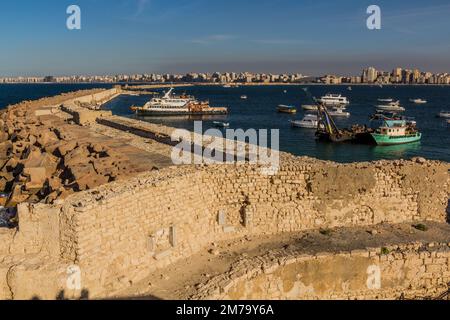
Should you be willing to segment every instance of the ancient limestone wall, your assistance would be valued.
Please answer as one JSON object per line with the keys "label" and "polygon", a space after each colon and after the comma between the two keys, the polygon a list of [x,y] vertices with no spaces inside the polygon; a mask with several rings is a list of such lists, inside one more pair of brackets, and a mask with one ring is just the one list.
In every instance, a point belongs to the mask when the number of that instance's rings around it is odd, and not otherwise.
{"label": "ancient limestone wall", "polygon": [[373,248],[335,254],[329,253],[320,253],[313,255],[300,254],[286,250],[271,252],[263,257],[251,258],[244,258],[236,263],[229,272],[213,279],[200,287],[198,293],[191,299],[252,300],[266,299],[273,300],[340,299],[392,299],[426,297],[435,297],[447,290],[450,279],[450,243],[435,243],[425,246],[419,243],[383,248]]}
{"label": "ancient limestone wall", "polygon": [[[248,235],[271,234],[321,228],[364,226],[385,222],[394,223],[430,220],[444,223],[447,201],[448,165],[436,162],[417,163],[404,161],[369,164],[341,165],[299,158],[298,162],[285,163],[276,176],[261,175],[260,168],[251,166],[176,167],[146,174],[125,182],[114,182],[93,190],[73,195],[63,202],[50,206],[40,204],[20,207],[19,216],[20,220],[19,229],[10,250],[24,254],[43,253],[64,265],[76,264],[81,269],[84,288],[94,297],[122,289],[143,278],[148,272],[192,255],[212,242]],[[411,177],[412,172],[422,182],[418,184]]]}
{"label": "ancient limestone wall", "polygon": [[216,168],[220,173],[211,174],[208,184],[212,187],[219,200],[217,204],[220,210],[225,212],[233,225],[246,227],[248,233],[271,234],[311,229],[371,225],[384,222],[397,223],[408,221],[431,220],[445,222],[448,193],[448,165],[436,163],[417,163],[405,161],[391,162],[381,162],[370,164],[341,165],[302,160],[298,159],[284,164],[275,176],[263,176],[258,169],[250,169],[246,167],[239,167],[235,170],[231,170],[225,166]]}

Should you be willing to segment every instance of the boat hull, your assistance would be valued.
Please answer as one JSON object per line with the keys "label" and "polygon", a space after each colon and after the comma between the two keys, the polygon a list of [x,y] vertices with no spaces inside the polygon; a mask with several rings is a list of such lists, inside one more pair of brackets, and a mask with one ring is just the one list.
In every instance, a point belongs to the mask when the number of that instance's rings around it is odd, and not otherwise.
{"label": "boat hull", "polygon": [[291,122],[292,127],[298,128],[311,129],[316,129],[318,128],[318,124],[311,123],[298,121],[299,122]]}
{"label": "boat hull", "polygon": [[278,110],[278,113],[292,114],[296,114],[298,112],[295,110]]}
{"label": "boat hull", "polygon": [[318,111],[318,107],[314,105],[303,105],[302,108],[303,110],[310,111]]}
{"label": "boat hull", "polygon": [[382,146],[396,145],[412,143],[420,141],[422,137],[422,133],[418,133],[414,135],[404,136],[390,136],[374,133],[371,134],[371,135],[377,145]]}

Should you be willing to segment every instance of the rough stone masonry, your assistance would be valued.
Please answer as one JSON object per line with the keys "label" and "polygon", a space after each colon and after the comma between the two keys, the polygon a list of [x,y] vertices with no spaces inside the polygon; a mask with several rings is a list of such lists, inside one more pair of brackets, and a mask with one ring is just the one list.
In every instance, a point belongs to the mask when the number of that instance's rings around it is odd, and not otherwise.
{"label": "rough stone masonry", "polygon": [[[169,128],[128,120],[126,124],[150,131],[148,136],[136,136],[109,125],[116,118],[95,107],[120,93],[119,89],[72,93],[8,107],[1,115],[1,188],[10,195],[7,205],[19,207],[17,228],[0,230],[0,299],[32,299],[130,297],[138,295],[160,297],[170,288],[179,298],[220,299],[236,298],[241,299],[265,298],[272,299],[349,299],[417,297],[440,294],[450,280],[450,234],[447,222],[450,164],[420,159],[351,164],[346,165],[282,154],[280,171],[274,176],[263,175],[257,165],[171,166],[169,149],[162,140],[149,138],[169,134]],[[330,238],[331,243],[325,243],[319,238],[290,250],[285,237],[298,237],[311,231]],[[238,250],[239,243],[255,239],[255,248],[269,238],[272,246],[267,252]],[[371,274],[368,270],[379,270],[379,286],[367,286]],[[345,227],[347,236],[334,238],[333,231]],[[363,237],[351,238],[352,231],[362,229]],[[319,252],[307,252],[311,243],[320,246]],[[395,237],[388,237],[386,229],[399,229]],[[200,265],[195,262],[205,255],[209,257]],[[334,276],[335,280],[325,283],[321,280]],[[176,271],[180,263],[189,267]]]}

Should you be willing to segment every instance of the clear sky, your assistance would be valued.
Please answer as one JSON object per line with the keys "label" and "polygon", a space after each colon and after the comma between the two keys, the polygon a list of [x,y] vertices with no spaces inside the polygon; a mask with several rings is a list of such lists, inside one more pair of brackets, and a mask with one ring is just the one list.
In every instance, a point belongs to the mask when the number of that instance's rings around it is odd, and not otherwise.
{"label": "clear sky", "polygon": [[[0,76],[86,74],[113,74],[120,73],[244,71],[263,72],[298,72],[310,75],[359,73],[362,67],[371,65],[388,71],[398,65],[437,72],[450,72],[450,2],[445,0],[260,0],[28,0],[2,1],[0,9]],[[82,12],[82,30],[70,32],[66,27],[66,9],[71,4],[79,5]],[[380,5],[382,12],[382,30],[372,32],[366,28],[367,7],[372,4]]]}

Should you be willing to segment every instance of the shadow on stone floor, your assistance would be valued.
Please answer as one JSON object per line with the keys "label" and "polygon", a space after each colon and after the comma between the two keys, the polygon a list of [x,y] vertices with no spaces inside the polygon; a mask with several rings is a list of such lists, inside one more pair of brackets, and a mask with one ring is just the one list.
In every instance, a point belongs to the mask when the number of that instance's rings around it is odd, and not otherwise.
{"label": "shadow on stone floor", "polygon": [[450,198],[448,201],[447,211],[446,209],[447,213],[447,221],[450,225]]}

